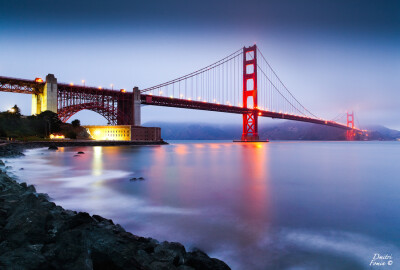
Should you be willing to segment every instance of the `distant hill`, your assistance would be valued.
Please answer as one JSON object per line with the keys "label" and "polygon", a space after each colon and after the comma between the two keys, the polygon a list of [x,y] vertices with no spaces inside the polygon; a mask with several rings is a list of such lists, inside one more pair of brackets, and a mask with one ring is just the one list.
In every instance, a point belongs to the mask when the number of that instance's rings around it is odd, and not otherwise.
{"label": "distant hill", "polygon": [[[242,129],[242,125],[226,124],[187,123],[150,122],[146,122],[143,126],[156,126],[161,127],[163,139],[170,140],[225,140],[240,139]],[[306,123],[291,121],[281,123],[260,125],[259,130],[260,138],[274,140],[345,140],[345,131],[341,129],[327,126],[323,126],[310,123]],[[369,137],[370,140],[394,140],[400,137],[400,131],[394,130],[381,126],[372,126],[367,128],[370,130]]]}

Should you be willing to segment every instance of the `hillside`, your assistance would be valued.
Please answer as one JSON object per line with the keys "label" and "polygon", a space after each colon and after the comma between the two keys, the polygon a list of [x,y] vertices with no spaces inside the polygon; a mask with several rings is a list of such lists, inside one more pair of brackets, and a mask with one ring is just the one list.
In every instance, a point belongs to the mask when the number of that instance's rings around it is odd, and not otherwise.
{"label": "hillside", "polygon": [[[170,140],[226,140],[239,139],[242,132],[242,125],[224,124],[187,123],[150,122],[146,122],[143,126],[161,126],[163,139]],[[260,138],[274,140],[345,140],[345,131],[341,129],[337,128],[307,123],[288,121],[284,123],[260,125],[259,129]],[[372,126],[367,129],[370,130],[369,136],[369,140],[395,140],[400,137],[400,131],[392,130],[382,126]]]}

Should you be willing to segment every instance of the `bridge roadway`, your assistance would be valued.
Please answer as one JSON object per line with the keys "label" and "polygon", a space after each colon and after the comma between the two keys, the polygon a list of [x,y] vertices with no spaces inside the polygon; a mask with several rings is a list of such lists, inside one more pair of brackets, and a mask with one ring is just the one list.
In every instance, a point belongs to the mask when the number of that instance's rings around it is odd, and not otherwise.
{"label": "bridge roadway", "polygon": [[[234,106],[220,104],[201,102],[203,101],[188,100],[176,98],[172,98],[160,96],[141,94],[141,104],[146,105],[180,108],[230,113],[239,114],[249,113],[252,109],[245,108]],[[0,91],[7,92],[11,92],[28,94],[32,94],[42,92],[45,82],[40,81],[20,79],[0,76]],[[295,115],[269,111],[254,109],[255,110],[260,117],[267,117],[279,119],[284,119],[311,123],[328,126],[339,128],[346,130],[352,130],[352,128],[342,124],[332,121]],[[120,91],[108,89],[101,89],[94,87],[89,87],[62,83],[58,83],[57,86],[59,90],[67,88],[75,92],[86,92],[90,91],[93,94],[101,96],[120,94]],[[353,130],[357,132],[362,132],[361,130],[354,128]],[[132,95],[132,92],[126,92],[125,95]]]}
{"label": "bridge roadway", "polygon": [[[151,95],[141,94],[141,104],[159,106],[181,108],[200,110],[212,111],[229,113],[240,114],[248,113],[252,111],[256,111],[260,117],[266,117],[280,119],[284,119],[311,123],[329,126],[343,129],[348,130],[353,130],[345,125],[332,121],[325,120],[294,115],[277,112],[266,111],[257,109],[251,109],[234,106],[211,103],[208,103],[200,101],[188,100],[158,96]],[[358,132],[362,131],[358,129],[353,129]]]}

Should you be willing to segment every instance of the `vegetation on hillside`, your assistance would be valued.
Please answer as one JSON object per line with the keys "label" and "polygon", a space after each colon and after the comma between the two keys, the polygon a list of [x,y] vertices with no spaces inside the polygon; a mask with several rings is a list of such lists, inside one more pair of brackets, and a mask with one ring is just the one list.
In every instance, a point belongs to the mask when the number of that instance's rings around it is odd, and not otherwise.
{"label": "vegetation on hillside", "polygon": [[43,139],[49,138],[50,134],[59,134],[71,139],[82,138],[88,138],[88,134],[84,128],[80,126],[80,120],[74,120],[72,124],[62,123],[57,114],[50,111],[43,112],[38,115],[28,116],[22,116],[17,105],[16,105],[9,110],[4,112],[0,112],[0,138],[10,138],[26,140]]}

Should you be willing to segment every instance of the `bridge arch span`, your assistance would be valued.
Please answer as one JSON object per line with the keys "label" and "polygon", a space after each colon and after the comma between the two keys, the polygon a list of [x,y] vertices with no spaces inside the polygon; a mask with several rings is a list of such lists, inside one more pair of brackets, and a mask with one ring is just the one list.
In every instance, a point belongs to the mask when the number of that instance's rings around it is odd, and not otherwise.
{"label": "bridge arch span", "polygon": [[119,117],[124,117],[124,113],[116,108],[115,106],[110,106],[106,104],[100,104],[92,102],[88,102],[90,103],[85,103],[67,106],[62,108],[58,108],[58,114],[61,121],[65,123],[75,114],[83,110],[89,110],[95,112],[99,114],[105,118],[109,124],[116,125]]}

